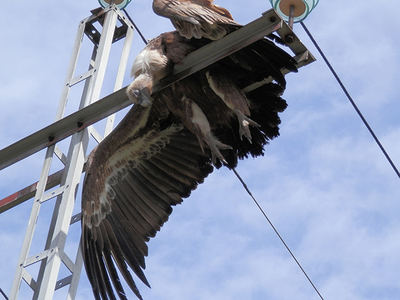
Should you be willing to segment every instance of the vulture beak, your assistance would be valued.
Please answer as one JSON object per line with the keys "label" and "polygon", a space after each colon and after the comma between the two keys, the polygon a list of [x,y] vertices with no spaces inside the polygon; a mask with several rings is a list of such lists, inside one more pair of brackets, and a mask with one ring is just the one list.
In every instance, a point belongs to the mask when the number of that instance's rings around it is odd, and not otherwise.
{"label": "vulture beak", "polygon": [[151,95],[152,80],[149,78],[145,78],[141,75],[136,79],[128,86],[127,91],[128,98],[135,104],[138,104],[144,107],[148,107],[152,105],[153,99]]}
{"label": "vulture beak", "polygon": [[132,101],[136,104],[138,104],[144,107],[149,107],[152,103],[153,100],[151,96],[150,95],[148,88],[146,88],[139,90],[140,89],[135,89],[131,90],[129,94],[133,94],[132,95],[136,100],[137,101]]}

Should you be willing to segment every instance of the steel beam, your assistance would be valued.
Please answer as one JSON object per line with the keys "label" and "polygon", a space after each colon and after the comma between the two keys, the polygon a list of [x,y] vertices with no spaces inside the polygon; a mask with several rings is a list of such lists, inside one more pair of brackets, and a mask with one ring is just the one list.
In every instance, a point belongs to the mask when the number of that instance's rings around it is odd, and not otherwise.
{"label": "steel beam", "polygon": [[[123,86],[124,75],[126,74],[126,69],[129,57],[131,47],[133,39],[133,26],[127,18],[123,17],[126,22],[129,22],[130,25],[127,30],[122,51],[118,70],[113,91],[119,91]],[[115,114],[111,114],[107,119],[107,120],[104,132],[104,136],[107,136],[112,130],[114,126]]]}
{"label": "steel beam", "polygon": [[[14,207],[34,197],[39,182],[36,182],[24,188],[19,191],[8,196],[0,200],[0,214],[5,211]],[[63,169],[55,173],[54,173],[47,178],[47,183],[45,189],[46,190],[50,189],[60,184],[61,180],[62,174],[64,170]]]}
{"label": "steel beam", "polygon": [[[288,44],[296,56],[306,53],[306,58],[300,62],[299,67],[306,65],[315,59],[308,53],[307,49],[300,41],[291,30],[279,17],[273,10],[271,10],[263,14],[263,16],[223,38],[195,51],[186,57],[182,64],[176,65],[172,74],[163,80],[155,87],[154,92],[161,90],[176,81],[181,80],[186,77],[245,47],[266,35],[276,31],[280,34],[282,38],[288,40],[292,38]],[[80,110],[56,122],[1,150],[0,151],[0,170],[41,150],[51,145],[124,108],[131,104],[126,95],[126,87],[119,90]]]}

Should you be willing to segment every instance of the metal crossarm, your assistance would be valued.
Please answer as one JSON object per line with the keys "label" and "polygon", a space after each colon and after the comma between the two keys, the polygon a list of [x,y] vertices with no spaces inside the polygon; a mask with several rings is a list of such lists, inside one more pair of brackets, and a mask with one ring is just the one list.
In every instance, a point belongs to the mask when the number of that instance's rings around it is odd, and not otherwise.
{"label": "metal crossarm", "polygon": [[[154,92],[161,90],[174,82],[178,81],[245,47],[264,36],[276,31],[282,39],[287,41],[289,47],[292,51],[297,62],[297,66],[302,67],[316,60],[293,32],[279,17],[272,9],[262,15],[263,16],[220,40],[212,43],[188,55],[182,63],[175,67],[173,73],[162,81],[154,88]],[[94,103],[64,118],[1,150],[0,151],[0,170],[45,148],[102,119],[126,107],[131,104],[127,98],[124,87]],[[268,82],[264,81],[259,84],[265,84]],[[285,74],[288,70],[282,70]]]}
{"label": "metal crossarm", "polygon": [[[10,299],[17,299],[21,283],[25,281],[33,291],[33,299],[52,299],[56,290],[69,285],[67,300],[75,298],[83,262],[80,247],[78,247],[76,256],[73,261],[64,251],[66,240],[70,225],[79,220],[80,216],[72,216],[75,200],[76,190],[80,181],[90,136],[88,127],[80,130],[71,132],[72,136],[67,155],[63,154],[56,144],[57,140],[52,140],[51,134],[47,136],[48,144],[44,145],[47,149],[40,179],[36,184],[8,197],[5,205],[10,206],[12,202],[18,203],[34,194],[34,201],[11,292]],[[69,68],[57,112],[55,124],[63,125],[62,121],[71,89],[79,82],[85,82],[81,98],[79,109],[86,107],[99,99],[100,94],[104,79],[112,45],[116,41],[125,39],[119,66],[116,78],[114,90],[120,90],[125,72],[133,35],[133,26],[126,17],[114,4],[107,8],[94,10],[91,16],[80,22]],[[42,252],[34,255],[30,255],[30,250],[41,206],[45,202],[56,198],[55,205],[51,222],[49,226],[46,243]],[[83,40],[86,35],[93,44],[93,49],[87,72],[79,75],[75,74]],[[49,176],[50,169],[54,155],[65,165],[64,169],[54,174]],[[40,263],[38,275],[35,279],[27,270],[27,266]],[[71,274],[64,278],[57,280],[61,264],[65,265]],[[111,131],[114,121],[114,117],[110,116],[107,121],[105,136]],[[37,151],[37,147],[30,143],[28,138],[28,145],[23,142],[19,146],[30,148],[28,152]],[[101,34],[93,24],[97,22],[102,26]],[[50,192],[45,191],[52,187],[57,187]],[[99,135],[94,129],[90,131],[95,135]],[[14,160],[20,158],[20,154],[15,156]],[[36,134],[36,139],[41,134]]]}

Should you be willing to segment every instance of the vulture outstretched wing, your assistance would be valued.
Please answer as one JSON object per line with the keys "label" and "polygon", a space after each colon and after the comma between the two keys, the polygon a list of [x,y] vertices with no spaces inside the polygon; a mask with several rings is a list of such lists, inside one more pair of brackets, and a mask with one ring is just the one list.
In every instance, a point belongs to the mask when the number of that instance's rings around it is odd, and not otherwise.
{"label": "vulture outstretched wing", "polygon": [[[145,284],[149,285],[143,271],[147,254],[147,241],[154,236],[171,214],[173,206],[182,202],[213,169],[211,157],[220,150],[228,167],[235,167],[238,160],[251,155],[255,157],[263,154],[265,145],[273,138],[279,135],[280,120],[278,114],[286,108],[286,102],[280,98],[286,83],[280,69],[285,68],[296,72],[295,63],[291,57],[267,39],[262,39],[203,70],[149,97],[151,106],[135,105],[116,128],[89,156],[87,166],[82,198],[82,243],[85,266],[96,299],[115,299],[115,292],[122,300],[126,298],[118,273],[120,273],[140,300],[141,296],[129,271],[130,268]],[[139,56],[138,64],[134,63],[136,78],[132,84],[134,93],[149,92],[148,86],[141,83],[141,77],[147,78],[150,86],[157,82],[159,72],[168,71],[173,63],[177,63],[189,52],[202,46],[210,40],[185,39],[175,32],[163,34],[151,41]],[[268,77],[272,77],[275,81],[261,86],[249,92],[243,92],[249,86]],[[215,166],[221,167],[221,156],[216,155]]]}
{"label": "vulture outstretched wing", "polygon": [[208,156],[202,152],[195,137],[179,124],[172,122],[169,116],[162,117],[157,111],[156,104],[151,108],[143,108],[135,105],[117,128],[91,153],[88,162],[82,198],[82,244],[86,270],[96,298],[109,299],[115,298],[112,284],[121,300],[126,298],[117,273],[117,268],[136,295],[141,299],[140,294],[128,270],[128,265],[144,283],[149,285],[142,271],[145,267],[144,257],[147,256],[147,241],[154,236],[171,214],[173,206],[182,202],[182,198],[189,196],[191,192],[213,169]]}
{"label": "vulture outstretched wing", "polygon": [[231,14],[226,9],[213,4],[213,1],[209,0],[153,0],[153,11],[157,14],[164,17],[169,18],[174,26],[179,32],[183,36],[189,39],[192,38],[207,38],[213,40],[219,39],[225,35],[230,31],[229,27],[236,26],[238,25],[232,18]]}

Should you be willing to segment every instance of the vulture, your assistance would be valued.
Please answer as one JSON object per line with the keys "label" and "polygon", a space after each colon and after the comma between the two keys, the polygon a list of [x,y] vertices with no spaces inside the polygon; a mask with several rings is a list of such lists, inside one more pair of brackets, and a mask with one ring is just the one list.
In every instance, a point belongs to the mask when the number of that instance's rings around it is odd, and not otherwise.
{"label": "vulture", "polygon": [[153,11],[159,15],[170,19],[173,25],[179,33],[179,34],[188,39],[195,38],[206,38],[212,40],[218,40],[240,25],[233,20],[232,16],[228,10],[213,3],[213,0],[153,0]]}
{"label": "vulture", "polygon": [[[215,0],[153,0],[153,10],[156,14],[169,19],[180,35],[188,39],[194,38],[199,39],[205,38],[211,40],[216,40],[220,39],[229,33],[241,27],[241,25],[235,22],[231,14],[228,10],[213,3]],[[278,36],[272,33],[267,36],[281,45],[285,45],[285,42]]]}
{"label": "vulture", "polygon": [[[265,38],[162,90],[153,93],[153,87],[162,78],[171,72],[175,64],[179,64],[187,54],[210,42],[209,38],[189,39],[177,31],[164,33],[150,41],[137,57],[131,70],[135,78],[128,88],[127,94],[134,104],[132,108],[117,126],[88,156],[82,195],[82,249],[85,268],[96,299],[127,299],[122,283],[122,277],[138,298],[142,299],[131,272],[146,285],[150,285],[144,274],[145,258],[148,254],[147,242],[157,233],[170,216],[173,206],[181,203],[214,169],[223,166],[234,168],[240,159],[250,156],[256,157],[264,154],[264,147],[270,140],[279,135],[280,120],[278,113],[284,111],[287,105],[281,96],[285,88],[285,79],[281,72],[283,68],[296,72],[296,63],[290,55]],[[273,81],[250,91],[246,87],[272,76]],[[211,1],[168,1],[172,3],[191,3],[211,5]],[[224,18],[230,19],[226,11]]]}

